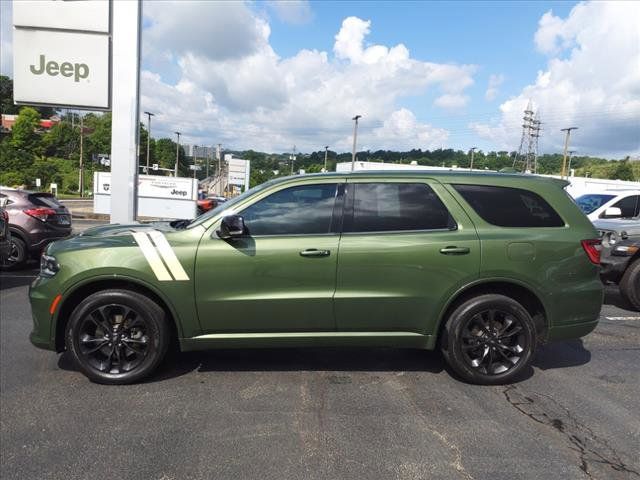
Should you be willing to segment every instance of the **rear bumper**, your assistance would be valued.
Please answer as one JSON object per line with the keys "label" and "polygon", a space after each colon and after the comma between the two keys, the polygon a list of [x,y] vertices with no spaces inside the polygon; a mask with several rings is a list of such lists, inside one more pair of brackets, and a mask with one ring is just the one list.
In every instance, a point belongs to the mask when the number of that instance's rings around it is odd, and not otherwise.
{"label": "rear bumper", "polygon": [[593,331],[597,326],[599,319],[593,321],[574,324],[550,327],[548,331],[547,338],[548,341],[563,340],[579,338],[587,335]]}

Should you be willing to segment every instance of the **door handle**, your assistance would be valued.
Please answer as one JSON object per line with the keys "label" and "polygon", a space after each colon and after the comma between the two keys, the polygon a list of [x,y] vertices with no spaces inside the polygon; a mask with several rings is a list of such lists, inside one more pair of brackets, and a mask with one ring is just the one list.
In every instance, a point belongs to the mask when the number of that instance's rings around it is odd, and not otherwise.
{"label": "door handle", "polygon": [[330,255],[330,250],[329,250],[307,249],[299,252],[300,256],[307,257],[325,257]]}
{"label": "door handle", "polygon": [[449,246],[441,249],[440,248],[440,253],[447,255],[462,255],[470,253],[470,249],[467,247],[461,247]]}

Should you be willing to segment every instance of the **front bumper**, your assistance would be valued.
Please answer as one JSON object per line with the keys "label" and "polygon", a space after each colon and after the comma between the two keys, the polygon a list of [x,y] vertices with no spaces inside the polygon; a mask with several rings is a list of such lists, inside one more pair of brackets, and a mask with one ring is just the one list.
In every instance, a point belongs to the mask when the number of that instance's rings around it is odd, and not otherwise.
{"label": "front bumper", "polygon": [[49,310],[51,303],[57,294],[53,289],[50,280],[38,276],[30,286],[29,291],[29,297],[32,311],[33,329],[29,337],[32,344],[37,347],[48,350],[56,350],[55,339],[55,328],[54,319]]}

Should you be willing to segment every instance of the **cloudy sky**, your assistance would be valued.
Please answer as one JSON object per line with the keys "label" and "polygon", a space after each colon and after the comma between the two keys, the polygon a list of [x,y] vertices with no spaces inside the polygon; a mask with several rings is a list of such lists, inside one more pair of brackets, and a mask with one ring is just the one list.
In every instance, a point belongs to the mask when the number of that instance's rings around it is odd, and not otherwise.
{"label": "cloudy sky", "polygon": [[[167,136],[179,129],[186,143],[205,144],[221,143],[227,148],[276,152],[321,150],[325,144],[338,151],[350,151],[353,115],[360,114],[359,149],[468,148],[476,146],[484,150],[514,150],[519,146],[523,110],[530,100],[543,124],[541,151],[553,152],[562,150],[562,127],[579,126],[572,138],[572,148],[580,154],[617,158],[640,153],[640,2],[453,2],[449,3],[319,2],[192,2],[144,1],[141,88],[141,110],[154,111],[153,136]],[[1,1],[1,72],[11,75],[11,2]]]}

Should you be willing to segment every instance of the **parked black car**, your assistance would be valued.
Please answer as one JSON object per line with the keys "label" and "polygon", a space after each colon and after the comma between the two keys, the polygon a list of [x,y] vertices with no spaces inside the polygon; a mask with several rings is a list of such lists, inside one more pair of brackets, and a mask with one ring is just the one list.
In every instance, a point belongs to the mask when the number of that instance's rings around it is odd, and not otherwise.
{"label": "parked black car", "polygon": [[606,283],[613,283],[619,285],[621,296],[637,310],[640,311],[640,216],[635,218],[611,220],[601,220],[594,222],[602,238],[601,267],[601,278]]}
{"label": "parked black car", "polygon": [[0,198],[0,265],[4,264],[4,263],[9,256],[11,252],[11,236],[9,228],[9,223],[8,214],[4,207],[7,200]]}
{"label": "parked black car", "polygon": [[11,250],[7,258],[3,261],[2,266],[7,269],[16,268],[23,264],[32,256],[38,256],[51,241],[69,236],[72,230],[71,217],[70,213],[65,206],[61,205],[53,195],[48,193],[9,189],[0,189],[0,198],[6,199],[5,209],[8,214],[8,224],[11,237]]}

